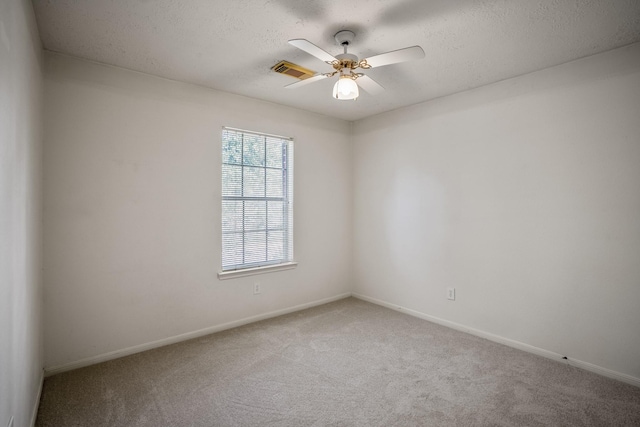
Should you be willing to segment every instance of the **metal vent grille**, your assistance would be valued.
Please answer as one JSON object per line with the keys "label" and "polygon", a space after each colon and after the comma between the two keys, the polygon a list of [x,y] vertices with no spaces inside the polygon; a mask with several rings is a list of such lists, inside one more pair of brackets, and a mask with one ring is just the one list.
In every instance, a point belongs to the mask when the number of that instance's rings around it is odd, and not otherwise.
{"label": "metal vent grille", "polygon": [[271,68],[274,72],[287,75],[298,79],[303,80],[313,76],[317,73],[314,72],[298,65],[285,61],[281,61],[275,65]]}

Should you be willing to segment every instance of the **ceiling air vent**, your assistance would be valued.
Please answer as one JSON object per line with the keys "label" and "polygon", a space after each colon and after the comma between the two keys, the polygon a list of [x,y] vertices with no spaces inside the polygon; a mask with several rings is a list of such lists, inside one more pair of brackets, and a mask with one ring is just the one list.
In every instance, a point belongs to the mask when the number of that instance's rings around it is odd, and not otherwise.
{"label": "ceiling air vent", "polygon": [[301,80],[306,79],[315,75],[315,72],[307,69],[298,65],[285,61],[281,61],[271,68],[275,72],[297,78]]}

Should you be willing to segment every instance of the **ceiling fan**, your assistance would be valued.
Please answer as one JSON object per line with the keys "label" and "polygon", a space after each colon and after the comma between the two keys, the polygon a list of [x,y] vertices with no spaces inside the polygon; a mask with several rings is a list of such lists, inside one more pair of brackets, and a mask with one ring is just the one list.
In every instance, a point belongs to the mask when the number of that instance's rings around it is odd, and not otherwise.
{"label": "ceiling fan", "polygon": [[384,88],[372,79],[361,72],[356,72],[357,68],[364,70],[422,58],[426,55],[420,46],[413,46],[377,55],[359,60],[357,56],[347,53],[347,49],[355,37],[354,31],[343,30],[336,33],[334,37],[337,43],[344,48],[344,53],[334,56],[305,39],[296,39],[288,40],[290,44],[314,56],[332,66],[335,70],[330,73],[320,73],[301,81],[285,86],[287,88],[295,88],[339,74],[339,78],[333,89],[333,97],[340,100],[355,100],[359,95],[358,85],[373,96],[385,90]]}

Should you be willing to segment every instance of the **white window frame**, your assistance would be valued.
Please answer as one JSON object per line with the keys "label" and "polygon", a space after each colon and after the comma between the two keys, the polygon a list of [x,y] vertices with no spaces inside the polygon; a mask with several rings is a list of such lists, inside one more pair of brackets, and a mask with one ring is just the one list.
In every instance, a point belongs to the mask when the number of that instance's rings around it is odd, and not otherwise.
{"label": "white window frame", "polygon": [[[297,264],[293,259],[293,138],[227,127],[223,127],[221,135],[221,150],[225,145],[225,134],[230,133],[238,135],[242,138],[241,158],[240,163],[225,163],[224,153],[221,161],[222,169],[221,176],[222,194],[221,201],[222,205],[228,201],[242,202],[243,209],[241,230],[225,230],[224,223],[224,210],[221,211],[222,222],[221,227],[222,237],[221,246],[222,250],[221,269],[218,274],[219,279],[233,278],[295,268]],[[245,217],[244,210],[245,202],[279,202],[283,202],[282,222],[278,222],[281,226],[284,233],[283,242],[283,259],[269,260],[268,249],[268,240],[265,249],[265,259],[252,262],[245,262],[245,257],[248,249],[244,246],[247,240],[245,236],[252,231],[245,230]],[[267,165],[267,141],[280,140],[283,145],[283,162],[282,166],[283,182],[282,197],[267,197],[268,188],[267,169],[275,169]],[[244,196],[244,178],[245,168],[257,168],[264,169],[265,176],[264,185],[265,191],[262,196]],[[265,148],[265,161],[263,166],[245,164],[244,147],[244,141],[246,136],[253,138],[264,138]],[[234,235],[242,234],[242,261],[238,264],[231,264],[225,265],[225,235]],[[232,181],[225,183],[224,166],[240,167],[241,173],[240,183]],[[240,184],[240,195],[231,195],[234,185]],[[270,228],[267,220],[264,231],[267,239]],[[225,185],[232,186],[225,189]]]}

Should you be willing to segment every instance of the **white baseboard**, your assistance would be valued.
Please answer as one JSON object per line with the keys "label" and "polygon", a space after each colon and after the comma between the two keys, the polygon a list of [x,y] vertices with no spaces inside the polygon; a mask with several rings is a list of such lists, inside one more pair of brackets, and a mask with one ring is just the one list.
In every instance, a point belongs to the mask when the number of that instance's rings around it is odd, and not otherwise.
{"label": "white baseboard", "polygon": [[335,296],[266,313],[214,326],[147,343],[126,348],[90,357],[69,363],[50,367],[45,367],[45,376],[49,376],[60,373],[115,359],[148,350],[203,336],[255,322],[302,310],[346,298],[350,297],[352,293],[343,293]]}
{"label": "white baseboard", "polygon": [[34,406],[32,410],[31,421],[30,425],[31,427],[35,427],[39,406],[40,401],[42,393],[44,380],[44,370],[41,370],[39,385],[35,402],[34,401]]}
{"label": "white baseboard", "polygon": [[353,297],[398,311],[403,312],[415,317],[470,334],[517,349],[571,365],[610,378],[630,384],[640,388],[640,378],[621,373],[586,362],[570,358],[565,359],[563,355],[521,342],[510,339],[443,319],[381,300],[356,293],[352,293]]}

